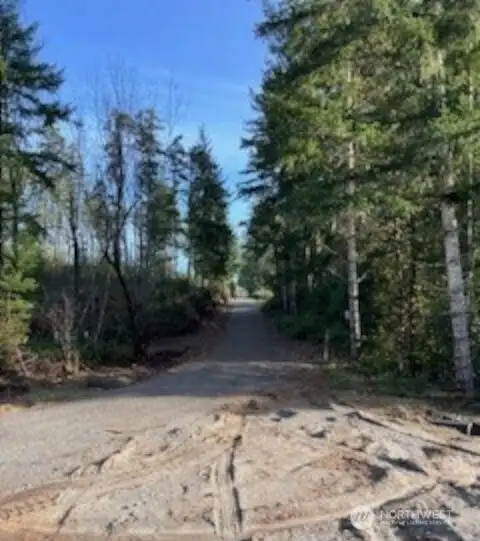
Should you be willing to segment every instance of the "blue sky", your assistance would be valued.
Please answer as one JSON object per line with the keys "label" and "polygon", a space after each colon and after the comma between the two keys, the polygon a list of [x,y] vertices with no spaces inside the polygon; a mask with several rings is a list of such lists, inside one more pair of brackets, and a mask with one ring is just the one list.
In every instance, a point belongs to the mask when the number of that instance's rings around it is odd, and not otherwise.
{"label": "blue sky", "polygon": [[[240,178],[239,172],[245,165],[246,156],[239,146],[245,121],[252,117],[248,89],[258,87],[265,58],[264,46],[254,36],[254,26],[261,18],[261,0],[24,0],[26,18],[40,23],[40,37],[44,44],[43,56],[65,70],[66,83],[63,92],[67,99],[88,108],[93,98],[92,89],[93,82],[106,78],[109,66],[123,66],[124,71],[132,73],[131,84],[137,85],[136,90],[154,101],[160,112],[168,110],[168,91],[173,80],[175,84],[173,94],[179,107],[175,129],[184,134],[187,142],[195,140],[200,125],[204,124],[213,143],[215,154],[228,180],[228,186],[232,191]],[[234,224],[244,218],[248,207],[245,202],[234,202],[231,208],[231,219]]]}

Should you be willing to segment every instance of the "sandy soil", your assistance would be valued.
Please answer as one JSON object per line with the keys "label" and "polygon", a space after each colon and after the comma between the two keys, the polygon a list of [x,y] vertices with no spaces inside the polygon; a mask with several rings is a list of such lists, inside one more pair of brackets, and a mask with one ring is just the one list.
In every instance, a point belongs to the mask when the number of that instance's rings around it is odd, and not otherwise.
{"label": "sandy soil", "polygon": [[[278,338],[265,322],[255,302],[237,302],[224,333],[212,353],[141,384],[74,401],[5,414],[0,417],[0,541],[78,541],[82,540],[163,541],[329,541],[362,539],[384,541],[442,540],[467,541],[480,538],[480,438],[466,436],[450,428],[434,426],[428,419],[431,412],[408,403],[373,404],[350,397],[341,400],[322,385],[315,367],[298,359],[298,349]],[[414,508],[423,511],[416,521],[409,513],[399,520],[399,512]],[[367,505],[366,514],[357,514],[356,507]]]}

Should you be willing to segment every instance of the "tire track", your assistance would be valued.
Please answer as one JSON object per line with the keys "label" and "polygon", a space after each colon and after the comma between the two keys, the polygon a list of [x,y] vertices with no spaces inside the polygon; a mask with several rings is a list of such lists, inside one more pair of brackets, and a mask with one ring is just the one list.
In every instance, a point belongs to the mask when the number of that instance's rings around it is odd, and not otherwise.
{"label": "tire track", "polygon": [[[253,538],[255,534],[264,534],[278,532],[285,530],[291,530],[295,528],[302,527],[312,526],[327,522],[339,521],[348,519],[350,513],[355,507],[351,501],[349,505],[342,509],[329,513],[319,514],[306,517],[291,518],[284,520],[270,522],[269,524],[253,525],[244,531],[243,534],[234,539],[234,541],[248,541]],[[436,481],[429,481],[409,487],[392,495],[390,490],[386,490],[377,496],[376,500],[368,502],[368,506],[373,510],[381,508],[385,506],[407,501],[419,495],[423,495],[432,491],[436,486]],[[361,503],[357,501],[357,506]]]}
{"label": "tire track", "polygon": [[243,528],[243,515],[240,503],[239,492],[235,480],[235,454],[242,441],[242,433],[240,432],[235,436],[229,449],[221,455],[220,459],[212,465],[210,475],[210,481],[214,497],[213,518],[215,533],[221,540],[229,540],[237,539],[241,533]]}
{"label": "tire track", "polygon": [[[78,467],[66,474],[69,480],[37,487],[8,496],[0,501],[0,527],[25,521],[26,516],[36,513],[44,513],[47,521],[49,512],[59,505],[60,498],[67,491],[84,491],[82,498],[93,500],[117,490],[133,488],[143,484],[147,478],[158,473],[161,468],[181,469],[182,465],[202,456],[206,462],[215,460],[219,453],[218,445],[230,441],[235,442],[239,434],[239,424],[243,421],[234,415],[224,415],[213,429],[203,429],[200,433],[190,434],[185,438],[175,441],[170,440],[165,444],[171,446],[166,449],[162,446],[159,454],[133,456],[138,448],[135,438],[129,438],[123,446],[99,460]],[[128,467],[132,465],[132,458],[136,458],[134,467]],[[68,517],[73,510],[69,509]],[[120,469],[120,474],[115,472]]]}
{"label": "tire track", "polygon": [[[224,541],[247,541],[253,539],[255,535],[271,533],[343,519],[348,513],[345,508],[324,514],[316,513],[312,503],[306,503],[302,511],[308,511],[310,516],[301,516],[272,521],[268,524],[245,523],[237,486],[235,466],[240,446],[244,447],[255,441],[259,435],[255,432],[253,437],[245,437],[245,419],[237,415],[226,415],[212,426],[208,426],[193,437],[176,441],[171,448],[158,455],[147,457],[148,469],[139,471],[135,455],[135,467],[126,474],[114,475],[116,468],[123,468],[132,458],[131,452],[136,447],[128,439],[124,445],[103,459],[92,464],[102,463],[93,477],[83,478],[79,477],[68,482],[48,485],[22,492],[0,501],[0,532],[20,530],[22,517],[25,528],[25,515],[38,512],[46,512],[49,508],[59,506],[59,499],[66,489],[88,488],[88,499],[93,502],[100,495],[126,486],[131,487],[142,483],[145,478],[163,465],[170,469],[184,467],[187,462],[201,456],[204,462],[210,461],[209,481],[214,500],[212,516],[216,539]],[[368,502],[373,508],[399,503],[428,492],[441,481],[428,470],[428,478],[392,494],[391,488],[381,493],[376,501]],[[360,457],[366,462],[369,453],[347,449],[341,451],[343,455]],[[338,442],[322,443],[323,454],[326,446],[339,452]],[[302,435],[295,437],[288,435],[297,445],[309,439]],[[168,540],[182,539],[184,534],[173,532]],[[35,525],[38,529],[47,528],[47,523],[38,522],[35,516]],[[260,422],[260,432],[265,433],[264,426]],[[85,472],[94,472],[87,464]],[[62,522],[67,522],[69,509]],[[20,538],[12,536],[12,540]]]}

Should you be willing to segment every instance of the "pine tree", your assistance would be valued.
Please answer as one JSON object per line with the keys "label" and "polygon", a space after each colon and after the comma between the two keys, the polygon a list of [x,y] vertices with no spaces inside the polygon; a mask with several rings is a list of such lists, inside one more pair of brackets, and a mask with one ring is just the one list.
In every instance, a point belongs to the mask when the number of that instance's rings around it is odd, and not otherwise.
{"label": "pine tree", "polygon": [[[62,73],[53,66],[38,59],[41,50],[36,41],[37,24],[23,26],[20,21],[16,0],[1,0],[0,5],[0,56],[2,60],[0,74],[0,150],[2,157],[0,167],[0,175],[2,188],[8,184],[9,171],[17,164],[26,171],[32,180],[51,187],[52,181],[47,170],[50,163],[62,159],[55,155],[31,146],[31,142],[38,136],[42,136],[44,130],[57,122],[68,118],[70,110],[59,102],[55,96],[63,82]],[[5,220],[6,208],[4,188],[0,194],[0,273],[4,265],[6,225]]]}
{"label": "pine tree", "polygon": [[12,359],[18,351],[18,348],[26,343],[32,314],[34,306],[33,301],[33,295],[39,286],[34,279],[40,260],[40,253],[38,245],[30,235],[21,233],[19,241],[21,248],[19,252],[19,258],[13,266],[13,260],[7,260],[4,271],[0,277],[0,366]]}
{"label": "pine tree", "polygon": [[174,191],[174,187],[168,185],[165,178],[166,172],[166,153],[161,147],[158,137],[160,123],[154,110],[147,110],[139,113],[136,120],[136,128],[137,132],[136,145],[138,159],[136,173],[136,181],[141,203],[139,209],[140,264],[148,268],[153,263],[161,264],[165,268],[169,255],[168,250],[173,246],[175,232],[178,227],[179,218]]}
{"label": "pine tree", "polygon": [[211,147],[203,128],[199,137],[199,142],[190,149],[190,169],[191,173],[188,202],[187,231],[189,247],[189,256],[197,277],[204,283],[208,280],[215,281],[225,279],[228,274],[228,265],[232,249],[233,235],[228,222],[228,208],[227,193],[223,185],[221,170],[212,155]]}
{"label": "pine tree", "polygon": [[65,157],[51,152],[35,144],[43,137],[44,132],[58,122],[68,119],[70,110],[56,99],[56,94],[63,82],[62,73],[53,66],[39,59],[41,49],[36,42],[37,25],[24,26],[20,21],[17,3],[13,0],[0,0],[0,7],[0,315],[2,332],[0,346],[9,353],[25,342],[32,312],[31,294],[36,289],[34,260],[38,264],[39,254],[34,219],[28,208],[27,201],[31,185],[36,184],[43,188],[53,188],[54,181],[49,172],[52,163],[62,162]]}

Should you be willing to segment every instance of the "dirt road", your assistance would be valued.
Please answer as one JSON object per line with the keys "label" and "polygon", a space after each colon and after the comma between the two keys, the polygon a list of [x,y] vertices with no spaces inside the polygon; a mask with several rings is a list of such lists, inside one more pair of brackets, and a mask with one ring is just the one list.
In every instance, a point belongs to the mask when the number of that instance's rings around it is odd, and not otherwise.
{"label": "dirt road", "polygon": [[[224,336],[208,358],[183,366],[152,381],[84,400],[0,416],[0,541],[35,541],[124,540],[151,541],[255,541],[376,540],[403,541],[419,539],[467,541],[480,538],[480,438],[468,438],[449,429],[432,428],[420,419],[413,419],[401,409],[374,413],[336,402],[325,392],[304,390],[298,385],[295,353],[273,337],[254,302],[236,302]],[[410,514],[399,517],[399,512],[414,506],[428,513],[415,522]],[[351,512],[359,505],[372,506],[361,513]]]}

